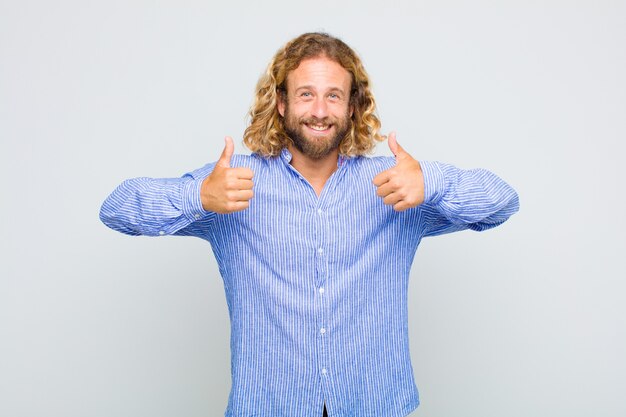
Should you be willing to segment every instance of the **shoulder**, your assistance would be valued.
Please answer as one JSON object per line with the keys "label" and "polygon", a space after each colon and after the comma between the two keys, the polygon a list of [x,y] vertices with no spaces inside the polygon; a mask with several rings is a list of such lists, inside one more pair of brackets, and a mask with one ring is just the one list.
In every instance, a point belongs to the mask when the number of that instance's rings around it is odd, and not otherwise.
{"label": "shoulder", "polygon": [[265,167],[274,162],[275,158],[265,158],[255,153],[249,155],[237,154],[233,155],[231,162],[231,167],[244,167],[249,168],[253,170],[258,169]]}
{"label": "shoulder", "polygon": [[391,157],[379,156],[371,157],[361,156],[357,156],[359,157],[354,157],[349,160],[350,161],[351,169],[359,172],[365,174],[371,174],[375,175],[385,170],[392,168],[395,164],[395,158]]}
{"label": "shoulder", "polygon": [[[231,163],[231,167],[235,168],[239,167],[252,169],[254,171],[258,171],[272,163],[272,158],[264,158],[256,154],[247,155],[239,154],[232,155]],[[184,175],[195,179],[204,178],[212,172],[215,166],[216,162],[214,161],[187,173]]]}

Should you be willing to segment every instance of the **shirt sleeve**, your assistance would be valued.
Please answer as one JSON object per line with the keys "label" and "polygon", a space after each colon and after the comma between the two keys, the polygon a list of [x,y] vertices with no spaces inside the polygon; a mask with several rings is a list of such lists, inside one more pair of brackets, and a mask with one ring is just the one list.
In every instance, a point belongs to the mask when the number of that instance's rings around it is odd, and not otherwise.
{"label": "shirt sleeve", "polygon": [[100,210],[100,218],[103,223],[112,229],[130,235],[144,235],[149,236],[172,235],[201,235],[201,229],[209,225],[215,217],[215,213],[205,211],[202,206],[200,196],[200,188],[203,181],[213,170],[213,163],[186,174],[179,178],[150,178],[142,177],[125,180],[106,198]]}
{"label": "shirt sleeve", "polygon": [[489,171],[482,169],[463,170],[450,165],[437,162],[420,161],[424,177],[424,186],[425,200],[421,207],[425,236],[432,236],[467,229],[482,231],[498,226],[504,222],[519,209],[519,198],[514,189],[497,176]]}

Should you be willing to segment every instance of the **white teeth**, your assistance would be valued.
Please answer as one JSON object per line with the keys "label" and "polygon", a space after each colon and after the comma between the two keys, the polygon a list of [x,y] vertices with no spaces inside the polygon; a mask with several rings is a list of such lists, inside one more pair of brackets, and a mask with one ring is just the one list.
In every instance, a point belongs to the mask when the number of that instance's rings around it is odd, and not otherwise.
{"label": "white teeth", "polygon": [[315,130],[320,131],[328,129],[329,126],[327,125],[309,125],[309,127]]}

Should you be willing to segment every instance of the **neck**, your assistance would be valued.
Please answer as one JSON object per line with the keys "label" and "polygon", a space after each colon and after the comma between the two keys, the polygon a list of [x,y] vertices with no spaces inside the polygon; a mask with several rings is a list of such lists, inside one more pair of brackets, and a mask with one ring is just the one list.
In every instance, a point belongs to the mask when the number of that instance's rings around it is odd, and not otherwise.
{"label": "neck", "polygon": [[319,197],[326,182],[337,168],[338,158],[339,154],[338,149],[333,150],[329,155],[319,159],[313,159],[303,154],[293,146],[288,147],[292,157],[290,164],[309,182],[314,189],[318,197]]}

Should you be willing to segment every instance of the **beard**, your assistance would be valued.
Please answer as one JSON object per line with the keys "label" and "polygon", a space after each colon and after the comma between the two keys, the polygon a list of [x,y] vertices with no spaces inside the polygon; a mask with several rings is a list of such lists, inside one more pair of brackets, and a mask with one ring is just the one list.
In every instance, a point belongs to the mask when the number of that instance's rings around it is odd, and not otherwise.
{"label": "beard", "polygon": [[[323,118],[312,117],[306,118],[300,118],[290,113],[288,104],[285,108],[284,127],[286,133],[292,141],[296,149],[309,158],[317,160],[322,159],[338,148],[340,144],[350,129],[350,117],[347,112],[343,118],[339,119],[327,117]],[[334,130],[334,135],[330,132],[327,136],[309,134],[307,125],[325,125]]]}

